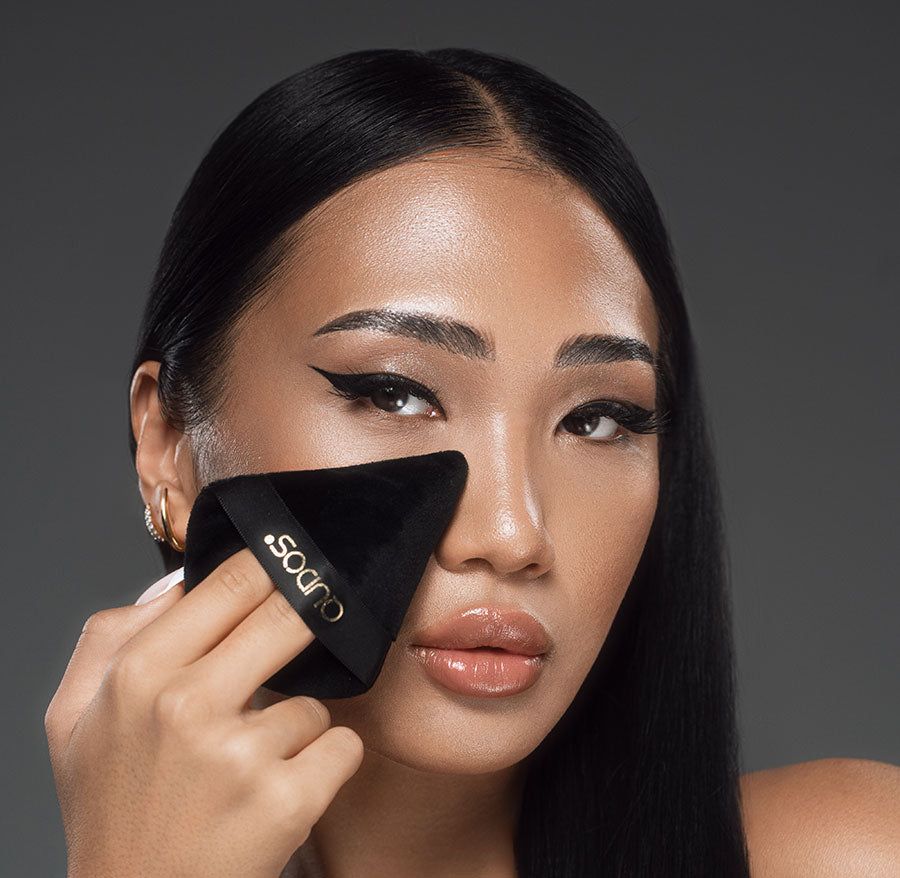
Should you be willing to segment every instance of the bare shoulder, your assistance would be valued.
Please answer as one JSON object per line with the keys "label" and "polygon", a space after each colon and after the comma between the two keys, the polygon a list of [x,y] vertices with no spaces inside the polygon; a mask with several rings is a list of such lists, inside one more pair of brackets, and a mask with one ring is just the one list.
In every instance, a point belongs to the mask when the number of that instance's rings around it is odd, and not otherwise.
{"label": "bare shoulder", "polygon": [[745,825],[753,878],[778,878],[790,876],[830,876],[875,878],[900,875],[900,767],[885,763],[859,759],[823,759],[746,774],[740,780]]}

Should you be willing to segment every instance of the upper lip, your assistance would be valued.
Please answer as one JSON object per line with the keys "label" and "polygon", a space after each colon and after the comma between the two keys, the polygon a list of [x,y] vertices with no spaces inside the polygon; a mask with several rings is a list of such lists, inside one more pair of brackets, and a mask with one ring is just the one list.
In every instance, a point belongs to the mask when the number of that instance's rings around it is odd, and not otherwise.
{"label": "upper lip", "polygon": [[482,647],[500,648],[513,653],[534,656],[545,653],[550,648],[550,638],[543,626],[528,612],[520,609],[485,606],[479,606],[466,609],[444,618],[414,634],[410,641],[410,645],[449,649],[462,649]]}

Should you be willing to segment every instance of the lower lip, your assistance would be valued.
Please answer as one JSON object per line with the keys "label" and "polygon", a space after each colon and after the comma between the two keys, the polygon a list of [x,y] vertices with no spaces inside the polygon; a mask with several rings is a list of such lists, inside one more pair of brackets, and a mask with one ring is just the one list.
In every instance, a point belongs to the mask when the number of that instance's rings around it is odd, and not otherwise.
{"label": "lower lip", "polygon": [[543,667],[543,655],[530,656],[487,648],[459,649],[444,649],[414,645],[409,648],[430,677],[450,691],[464,695],[489,698],[512,696],[529,688],[537,681]]}

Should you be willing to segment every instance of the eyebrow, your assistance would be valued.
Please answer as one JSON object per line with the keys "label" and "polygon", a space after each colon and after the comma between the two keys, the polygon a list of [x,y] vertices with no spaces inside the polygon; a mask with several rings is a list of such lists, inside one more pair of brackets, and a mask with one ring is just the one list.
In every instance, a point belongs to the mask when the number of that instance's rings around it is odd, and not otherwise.
{"label": "eyebrow", "polygon": [[[372,329],[395,335],[411,337],[423,343],[439,346],[452,353],[472,359],[495,360],[496,352],[491,334],[456,320],[423,313],[376,308],[352,311],[335,318],[317,329],[312,336],[341,331],[359,329]],[[657,368],[657,359],[650,347],[640,339],[606,334],[582,334],[564,341],[557,350],[552,366],[565,367],[634,360],[646,362]]]}

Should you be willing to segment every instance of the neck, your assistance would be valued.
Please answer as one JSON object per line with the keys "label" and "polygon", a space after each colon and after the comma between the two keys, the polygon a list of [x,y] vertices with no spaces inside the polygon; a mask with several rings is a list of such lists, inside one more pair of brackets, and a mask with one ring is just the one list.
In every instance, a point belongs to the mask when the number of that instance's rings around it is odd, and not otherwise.
{"label": "neck", "polygon": [[519,765],[495,773],[474,775],[435,774],[411,768],[367,749],[361,768],[341,789],[313,829],[310,838],[329,878],[348,878],[361,875],[389,875],[399,878],[464,874],[479,878],[515,878],[513,842],[524,777]]}

